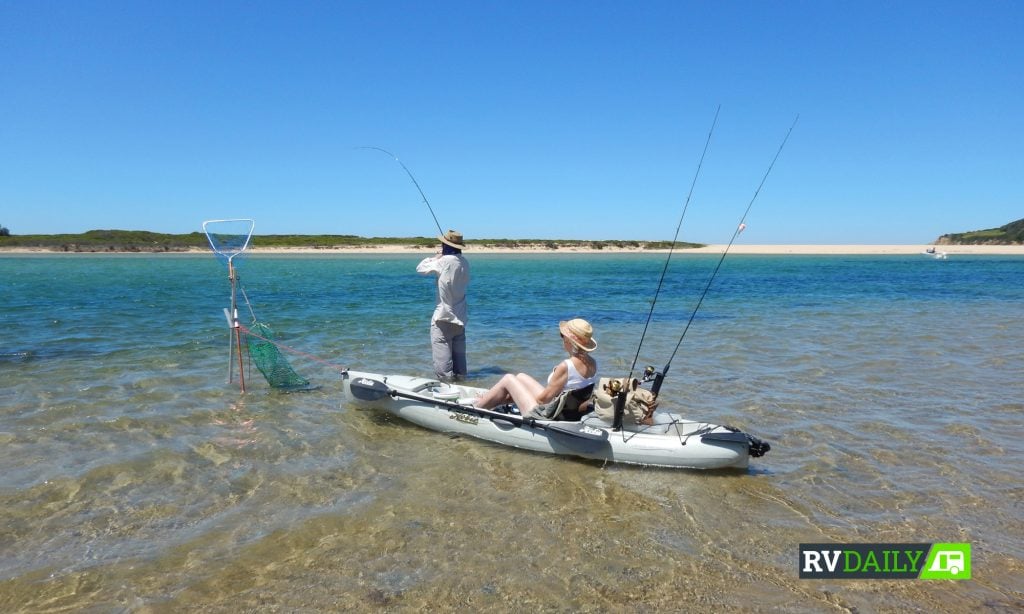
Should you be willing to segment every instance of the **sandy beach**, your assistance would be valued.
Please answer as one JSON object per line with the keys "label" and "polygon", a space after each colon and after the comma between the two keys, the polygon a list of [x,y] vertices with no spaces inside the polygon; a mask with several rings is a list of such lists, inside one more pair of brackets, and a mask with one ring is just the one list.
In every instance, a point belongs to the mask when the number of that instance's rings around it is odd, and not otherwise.
{"label": "sandy beach", "polygon": [[[931,246],[925,245],[876,244],[819,245],[804,244],[733,244],[729,250],[730,254],[764,255],[906,255],[921,254]],[[261,247],[255,244],[247,251],[254,254],[307,255],[356,254],[430,254],[434,250],[428,247],[381,244],[358,247]],[[622,253],[668,253],[667,249],[620,248],[607,247],[602,249],[562,246],[555,249],[538,244],[512,248],[469,245],[464,252],[468,254],[560,254],[592,253],[597,254]],[[1024,255],[1024,245],[950,245],[935,247],[936,251],[950,256],[963,255]],[[698,248],[677,248],[674,253],[679,255],[692,254],[720,254],[726,249],[727,245],[708,245]],[[107,251],[87,252],[65,252],[40,248],[0,248],[0,254],[61,253],[116,253]],[[194,248],[190,252],[201,253],[209,250]],[[123,252],[128,253],[166,253],[162,252]]]}
{"label": "sandy beach", "polygon": [[[734,244],[729,249],[730,254],[788,255],[837,255],[850,254],[879,255],[904,255],[921,254],[929,246],[917,245],[756,245]],[[352,248],[261,248],[257,245],[251,248],[252,253],[281,254],[361,254],[370,253],[393,254],[430,254],[433,250],[421,247],[386,245]],[[596,249],[580,247],[561,247],[554,249],[538,246],[512,248],[469,245],[464,253],[513,254],[536,253],[556,254],[561,253],[668,253],[666,249],[612,248]],[[936,247],[937,252],[944,252],[948,255],[1024,255],[1024,245],[958,245]],[[699,248],[676,248],[675,253],[680,255],[691,254],[720,254],[726,249],[727,245],[709,245]]]}

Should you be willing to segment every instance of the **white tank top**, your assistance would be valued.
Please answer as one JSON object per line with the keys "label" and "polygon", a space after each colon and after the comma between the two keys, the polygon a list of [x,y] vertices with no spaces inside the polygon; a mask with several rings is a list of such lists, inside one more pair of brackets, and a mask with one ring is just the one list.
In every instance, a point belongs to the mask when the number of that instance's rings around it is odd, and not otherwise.
{"label": "white tank top", "polygon": [[[584,378],[577,370],[572,359],[568,357],[565,361],[568,372],[568,377],[566,383],[563,388],[563,391],[580,389],[597,383],[597,377],[596,360],[595,363],[595,376],[588,378]],[[554,374],[554,369],[547,379],[549,384]]]}

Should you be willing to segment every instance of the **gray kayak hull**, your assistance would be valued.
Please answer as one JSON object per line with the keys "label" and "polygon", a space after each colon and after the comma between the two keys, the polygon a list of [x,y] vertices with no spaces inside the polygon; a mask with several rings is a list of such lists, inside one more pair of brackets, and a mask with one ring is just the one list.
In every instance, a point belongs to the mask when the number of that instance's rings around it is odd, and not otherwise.
{"label": "gray kayak hull", "polygon": [[652,426],[632,425],[618,431],[613,430],[610,424],[591,415],[578,422],[567,422],[524,419],[517,414],[508,415],[472,408],[472,400],[485,390],[474,387],[443,383],[435,379],[398,375],[385,375],[347,370],[343,378],[345,394],[350,404],[357,407],[378,409],[430,430],[467,436],[526,450],[612,462],[652,466],[701,469],[747,469],[752,446],[767,445],[730,427],[685,419],[673,413],[656,413],[656,424]]}

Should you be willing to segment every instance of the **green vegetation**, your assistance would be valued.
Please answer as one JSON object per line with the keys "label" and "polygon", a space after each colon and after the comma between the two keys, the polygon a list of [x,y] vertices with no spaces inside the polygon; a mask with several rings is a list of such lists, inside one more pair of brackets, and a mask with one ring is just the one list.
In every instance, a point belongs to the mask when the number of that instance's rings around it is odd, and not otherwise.
{"label": "green vegetation", "polygon": [[1024,244],[1024,218],[998,228],[943,235],[936,241],[937,244],[952,245],[966,245],[971,244],[980,245],[1001,245]]}
{"label": "green vegetation", "polygon": [[[205,234],[198,232],[186,234],[167,234],[144,231],[114,230],[93,230],[78,234],[32,235],[11,235],[0,228],[0,250],[7,248],[35,249],[65,252],[182,252],[209,249]],[[252,248],[298,248],[325,249],[350,247],[403,246],[431,249],[438,245],[436,237],[418,237],[402,238],[374,237],[368,238],[351,235],[253,235]],[[515,239],[477,239],[467,241],[468,246],[514,249],[542,247],[551,250],[579,248],[600,250],[605,249],[668,249],[672,243],[668,241],[633,241],[611,240],[598,241],[561,239],[555,240]],[[678,243],[675,248],[682,249],[703,246],[695,243]]]}
{"label": "green vegetation", "polygon": [[181,235],[167,234],[144,231],[109,230],[93,230],[78,234],[30,235],[9,235],[0,237],[0,248],[27,248],[69,252],[174,252],[187,251],[192,248],[205,248],[208,244],[205,235],[199,232]]}
{"label": "green vegetation", "polygon": [[8,236],[10,235],[10,231],[5,227],[1,225],[0,226],[0,236]]}
{"label": "green vegetation", "polygon": [[399,238],[384,238],[380,237],[366,238],[353,235],[253,235],[252,242],[252,247],[299,248],[327,249],[338,247],[368,247],[374,245],[391,245],[425,247],[434,247],[437,243],[437,239],[425,237]]}

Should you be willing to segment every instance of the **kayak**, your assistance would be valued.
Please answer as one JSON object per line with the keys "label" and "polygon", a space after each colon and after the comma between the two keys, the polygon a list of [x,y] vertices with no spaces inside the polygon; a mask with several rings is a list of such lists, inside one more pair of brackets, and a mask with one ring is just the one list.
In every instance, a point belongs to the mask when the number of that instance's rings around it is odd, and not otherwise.
{"label": "kayak", "polygon": [[510,405],[489,410],[473,407],[473,401],[485,389],[442,382],[436,379],[398,375],[385,375],[346,370],[343,374],[343,385],[347,400],[356,407],[383,410],[412,423],[431,430],[468,436],[525,450],[612,462],[652,466],[701,469],[747,469],[750,457],[760,457],[770,449],[770,445],[733,427],[686,419],[672,412],[655,412],[653,425],[625,424],[619,430],[592,413],[577,421],[545,420],[522,416],[515,407]]}

